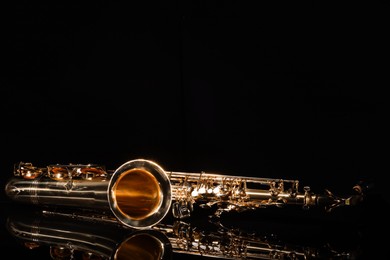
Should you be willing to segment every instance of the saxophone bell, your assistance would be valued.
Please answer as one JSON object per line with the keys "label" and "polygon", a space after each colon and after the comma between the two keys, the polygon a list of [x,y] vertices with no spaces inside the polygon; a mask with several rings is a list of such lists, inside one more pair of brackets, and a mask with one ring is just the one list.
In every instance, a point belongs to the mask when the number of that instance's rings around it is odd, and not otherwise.
{"label": "saxophone bell", "polygon": [[148,228],[160,222],[168,212],[172,202],[170,180],[161,167],[153,162],[142,159],[129,161],[123,164],[113,172],[106,171],[103,166],[88,164],[50,165],[44,168],[38,168],[29,163],[22,162],[15,166],[14,173],[15,177],[11,178],[6,185],[5,190],[7,196],[15,201],[44,206],[71,207],[94,211],[102,211],[113,215],[123,224],[132,228]]}
{"label": "saxophone bell", "polygon": [[133,227],[150,227],[161,221],[169,211],[172,201],[170,180],[163,169],[155,163],[147,160],[133,160],[123,164],[115,171],[110,179],[108,186],[108,201],[112,212],[119,221],[126,225]]}

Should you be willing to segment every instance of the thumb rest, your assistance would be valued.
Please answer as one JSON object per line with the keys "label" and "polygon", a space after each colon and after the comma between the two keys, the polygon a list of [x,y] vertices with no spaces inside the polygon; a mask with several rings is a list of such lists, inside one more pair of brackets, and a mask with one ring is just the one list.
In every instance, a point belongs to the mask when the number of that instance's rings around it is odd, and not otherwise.
{"label": "thumb rest", "polygon": [[280,179],[249,177],[204,173],[206,172],[195,173],[166,171],[153,161],[142,159],[127,161],[114,171],[107,171],[104,166],[89,164],[70,164],[64,165],[56,164],[40,168],[34,166],[30,163],[20,163],[15,165],[14,176],[6,183],[5,190],[6,195],[11,199],[18,202],[57,207],[71,207],[106,212],[115,216],[120,223],[133,228],[148,228],[160,222],[171,210],[173,217],[180,219],[188,218],[194,210],[194,205],[204,208],[216,208],[214,213],[217,218],[224,212],[234,211],[239,212],[272,206],[281,207],[288,205],[298,205],[305,209],[313,207],[323,207],[327,213],[338,207],[355,205],[363,199],[363,187],[356,184],[353,188],[355,194],[347,197],[338,197],[326,189],[323,195],[311,192],[309,186],[303,187],[303,192],[299,191],[299,181]]}
{"label": "thumb rest", "polygon": [[[32,250],[39,248],[49,248],[51,259],[60,259],[131,260],[163,260],[187,258],[189,255],[222,259],[287,259],[295,260],[322,259],[354,259],[359,253],[355,246],[341,249],[336,249],[331,246],[328,241],[311,244],[295,242],[289,242],[279,238],[277,233],[261,234],[256,231],[247,232],[239,228],[229,228],[218,223],[204,222],[200,225],[195,223],[176,220],[169,222],[165,220],[148,229],[134,229],[120,224],[113,218],[97,214],[88,214],[78,211],[53,211],[41,210],[43,211],[17,212],[9,215],[6,222],[6,228],[12,237],[25,248]],[[291,240],[296,241],[295,232],[289,232]]]}

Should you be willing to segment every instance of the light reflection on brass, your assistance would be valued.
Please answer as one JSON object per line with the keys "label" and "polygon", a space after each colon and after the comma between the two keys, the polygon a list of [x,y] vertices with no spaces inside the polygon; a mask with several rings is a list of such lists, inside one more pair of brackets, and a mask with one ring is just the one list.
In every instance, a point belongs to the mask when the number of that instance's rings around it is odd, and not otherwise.
{"label": "light reflection on brass", "polygon": [[129,238],[120,245],[118,250],[114,258],[116,260],[151,260],[162,259],[164,251],[161,242],[154,237],[147,234],[138,234]]}
{"label": "light reflection on brass", "polygon": [[[273,207],[277,208],[298,206],[305,210],[314,207],[319,207],[326,212],[330,212],[340,207],[357,205],[364,200],[366,191],[368,187],[365,183],[359,183],[353,187],[353,195],[338,197],[326,188],[324,194],[313,193],[309,186],[304,186],[303,191],[299,190],[299,180],[293,180],[225,175],[201,172],[199,173],[166,171],[155,162],[143,159],[136,159],[124,163],[114,171],[106,171],[104,166],[75,164],[61,165],[51,165],[41,168],[36,167],[29,163],[20,163],[15,165],[14,176],[7,181],[5,188],[5,194],[14,201],[47,206],[81,208],[99,212],[112,213],[118,221],[129,227],[139,229],[150,228],[160,222],[170,211],[175,219],[184,219],[190,217],[194,208],[214,208],[214,216],[218,217],[225,212],[242,212],[262,208]],[[100,177],[94,179],[95,174]],[[54,176],[49,175],[54,172]]]}
{"label": "light reflection on brass", "polygon": [[116,198],[118,209],[124,214],[133,219],[141,220],[156,212],[161,202],[161,196],[160,198],[161,191],[157,179],[149,172],[142,169],[132,169],[122,174],[118,179],[113,190]]}
{"label": "light reflection on brass", "polygon": [[[320,242],[298,242],[299,234],[292,232],[296,227],[292,229],[287,227],[288,239],[284,240],[279,237],[277,232],[262,232],[254,228],[248,230],[237,227],[227,227],[218,222],[199,219],[192,222],[166,220],[150,229],[146,230],[139,230],[123,227],[113,218],[102,215],[89,215],[82,212],[48,211],[33,212],[26,214],[11,214],[7,219],[7,230],[25,246],[32,249],[42,246],[50,247],[50,255],[53,260],[154,260],[167,260],[176,259],[175,256],[199,256],[199,259],[206,257],[222,259],[292,259],[297,260],[320,259],[331,259],[348,260],[355,259],[359,254],[359,250],[348,248],[335,249],[328,241],[317,238]],[[354,238],[349,236],[345,238],[349,241]],[[276,225],[273,222],[267,224]],[[287,228],[283,224],[283,229]]]}
{"label": "light reflection on brass", "polygon": [[84,212],[48,211],[43,210],[41,211],[30,211],[25,214],[20,214],[20,211],[11,212],[6,221],[6,228],[12,237],[16,238],[24,248],[31,250],[49,247],[48,253],[53,260],[172,260],[172,250],[170,242],[164,233],[153,229],[145,229],[141,230],[129,228],[122,225],[114,218],[102,215],[96,216]]}

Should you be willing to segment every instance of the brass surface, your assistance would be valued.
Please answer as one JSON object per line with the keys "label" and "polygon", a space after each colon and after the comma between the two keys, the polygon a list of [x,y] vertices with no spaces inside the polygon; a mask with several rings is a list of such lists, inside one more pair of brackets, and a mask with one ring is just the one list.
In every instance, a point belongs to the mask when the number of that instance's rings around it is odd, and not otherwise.
{"label": "brass surface", "polygon": [[113,188],[116,199],[118,208],[123,214],[128,216],[132,219],[140,220],[145,218],[157,211],[161,202],[160,189],[157,179],[149,172],[142,169],[137,168],[126,171],[119,179]]}
{"label": "brass surface", "polygon": [[164,253],[164,249],[160,241],[153,237],[147,234],[138,234],[134,236],[129,238],[121,244],[117,251],[115,255],[115,260],[149,260],[162,259]]}

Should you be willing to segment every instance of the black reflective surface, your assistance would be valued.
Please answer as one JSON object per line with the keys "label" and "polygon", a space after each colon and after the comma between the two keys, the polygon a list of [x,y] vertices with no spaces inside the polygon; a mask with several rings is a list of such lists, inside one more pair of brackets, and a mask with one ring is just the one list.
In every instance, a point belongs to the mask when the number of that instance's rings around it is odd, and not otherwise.
{"label": "black reflective surface", "polygon": [[[188,244],[184,238],[172,246],[188,249],[171,253],[173,259],[208,259],[205,248],[219,252],[229,244],[239,231],[255,233],[251,243],[269,248],[274,255],[282,249],[299,252],[303,247],[326,255],[321,259],[334,259],[339,252],[353,259],[388,259],[389,205],[388,145],[388,96],[383,82],[387,81],[387,69],[383,64],[388,58],[388,47],[385,40],[387,10],[382,2],[374,5],[344,2],[335,4],[297,2],[199,1],[102,1],[59,2],[41,3],[26,1],[13,1],[2,5],[3,28],[1,37],[6,46],[3,50],[0,96],[1,128],[0,186],[2,190],[11,175],[14,164],[23,161],[42,166],[58,163],[95,163],[113,169],[131,159],[144,158],[159,162],[165,170],[196,172],[204,171],[242,176],[297,179],[303,187],[307,185],[316,193],[328,188],[336,194],[347,193],[352,185],[361,180],[373,181],[375,187],[365,204],[324,215],[317,211],[267,209],[260,212],[224,215],[220,222],[232,232],[223,233],[209,222],[208,214],[197,214],[180,225],[195,230],[187,239],[197,235]],[[105,253],[110,252],[119,234],[125,236],[126,232],[117,227],[72,223],[41,221],[34,208],[9,202],[0,191],[0,240],[2,259],[51,259],[49,242],[30,251],[6,227],[9,218],[16,215],[18,223],[36,232],[64,230],[55,242],[66,241],[75,248],[78,241],[91,251],[89,239],[96,239],[91,233],[107,236]],[[174,226],[174,219],[168,217],[163,224]],[[43,223],[52,225],[50,229],[44,229]],[[240,248],[240,236],[234,248]],[[202,248],[197,240],[207,245]],[[65,234],[74,237],[67,240]]]}
{"label": "black reflective surface", "polygon": [[327,215],[317,210],[308,211],[296,208],[272,208],[246,212],[230,212],[218,218],[213,218],[210,210],[196,208],[191,218],[178,220],[169,214],[162,222],[148,230],[138,230],[125,227],[111,217],[83,211],[22,205],[5,202],[1,203],[1,240],[3,254],[17,258],[31,257],[41,259],[114,259],[117,254],[119,259],[280,259],[386,259],[388,219],[387,206],[377,199],[355,208],[342,209]]}

